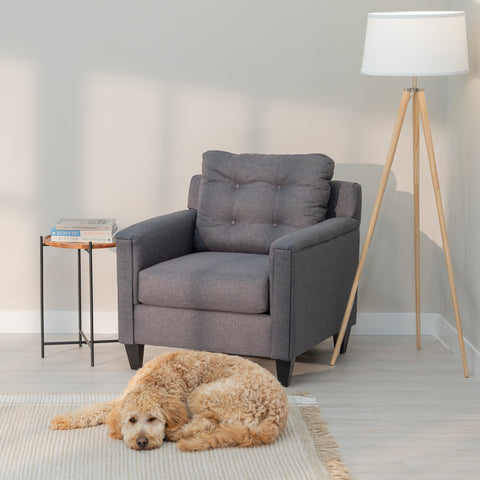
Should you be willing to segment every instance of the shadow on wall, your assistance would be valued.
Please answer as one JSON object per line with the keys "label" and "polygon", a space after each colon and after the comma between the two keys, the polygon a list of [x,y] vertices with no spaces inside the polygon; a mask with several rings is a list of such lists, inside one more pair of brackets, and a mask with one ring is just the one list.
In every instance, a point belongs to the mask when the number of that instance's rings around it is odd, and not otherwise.
{"label": "shadow on wall", "polygon": [[[391,170],[374,232],[359,285],[359,298],[358,308],[360,312],[378,313],[393,312],[415,312],[414,234],[413,215],[413,197],[412,193],[396,190],[396,175]],[[438,244],[423,233],[420,224],[421,284],[421,312],[438,312],[443,290],[440,273],[446,272],[445,259],[443,249]],[[383,170],[383,166],[371,164],[336,164],[334,179],[354,181],[362,185],[363,204],[362,209],[361,244],[362,249],[371,217]],[[462,286],[461,278],[457,288]],[[412,324],[412,334],[415,328]],[[422,213],[420,204],[420,218]]]}
{"label": "shadow on wall", "polygon": [[[32,135],[25,143],[32,145],[33,207],[37,229],[49,224],[59,213],[59,198],[64,198],[70,215],[98,211],[101,200],[105,216],[112,214],[116,201],[128,197],[146,199],[150,179],[168,179],[154,193],[159,204],[170,204],[180,172],[177,162],[192,153],[187,144],[198,144],[199,126],[205,137],[213,133],[233,148],[259,144],[258,106],[264,99],[279,98],[301,103],[349,108],[356,95],[351,86],[352,74],[358,75],[364,29],[365,7],[349,7],[350,15],[345,17],[343,5],[325,7],[308,1],[301,5],[268,1],[227,3],[220,0],[164,2],[148,2],[140,7],[124,1],[86,2],[75,6],[58,0],[49,0],[42,5],[29,1],[10,2],[0,17],[0,60],[21,59],[32,78],[29,101]],[[341,38],[333,51],[330,38]],[[351,95],[331,95],[337,88]],[[109,201],[105,192],[107,188],[113,192]],[[325,71],[337,71],[335,76],[325,75]],[[204,126],[216,125],[215,133]],[[121,174],[127,170],[129,183]],[[356,62],[341,60],[354,57]]]}

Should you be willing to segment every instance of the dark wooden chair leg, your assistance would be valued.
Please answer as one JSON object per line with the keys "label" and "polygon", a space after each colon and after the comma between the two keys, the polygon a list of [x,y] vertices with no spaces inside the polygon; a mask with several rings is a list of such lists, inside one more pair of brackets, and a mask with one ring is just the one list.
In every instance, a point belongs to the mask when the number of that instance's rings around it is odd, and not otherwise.
{"label": "dark wooden chair leg", "polygon": [[[349,325],[346,330],[345,333],[341,346],[340,350],[340,354],[344,354],[347,350],[351,329],[351,325]],[[334,347],[336,346],[337,338],[338,338],[338,334],[337,334],[333,336],[334,342]]]}
{"label": "dark wooden chair leg", "polygon": [[142,367],[143,362],[144,350],[144,344],[125,344],[125,348],[131,369],[136,370]]}
{"label": "dark wooden chair leg", "polygon": [[288,387],[291,381],[294,364],[294,360],[290,361],[276,360],[276,367],[277,377],[279,381],[284,387]]}

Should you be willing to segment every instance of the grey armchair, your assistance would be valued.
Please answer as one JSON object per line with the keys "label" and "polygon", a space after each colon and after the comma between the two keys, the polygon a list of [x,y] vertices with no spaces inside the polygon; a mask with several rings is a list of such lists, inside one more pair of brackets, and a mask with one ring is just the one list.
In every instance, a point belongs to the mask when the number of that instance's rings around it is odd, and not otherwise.
{"label": "grey armchair", "polygon": [[[361,191],[359,184],[332,180],[334,161],[322,154],[289,155],[232,154],[227,152],[209,151],[203,155],[202,174],[191,178],[188,209],[150,219],[128,227],[117,234],[117,263],[119,338],[125,345],[131,368],[136,369],[142,366],[145,344],[175,347],[271,358],[276,360],[278,378],[285,387],[290,383],[295,358],[324,339],[337,336],[358,262]],[[346,352],[351,326],[357,321],[354,307],[340,352]]]}

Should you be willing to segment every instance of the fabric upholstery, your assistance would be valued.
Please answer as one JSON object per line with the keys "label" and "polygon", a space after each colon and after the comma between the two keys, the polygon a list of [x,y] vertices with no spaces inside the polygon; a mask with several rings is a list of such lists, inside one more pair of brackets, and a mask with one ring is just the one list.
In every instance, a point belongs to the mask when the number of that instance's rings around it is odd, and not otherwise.
{"label": "fabric upholstery", "polygon": [[[337,333],[341,322],[358,261],[359,243],[359,221],[352,218],[341,217],[330,219],[279,239],[272,244],[270,252],[270,293],[271,299],[270,312],[275,321],[272,328],[272,358],[291,359],[312,346],[312,339],[326,338]],[[351,312],[351,325],[356,322],[356,312]]]}
{"label": "fabric upholstery", "polygon": [[[327,218],[342,217],[352,217],[360,221],[361,220],[362,198],[362,194],[361,187],[358,183],[345,181],[330,180],[330,196],[327,209]],[[202,176],[200,173],[191,177],[188,200],[188,209],[197,209],[199,193]]]}
{"label": "fabric upholstery", "polygon": [[192,177],[190,183],[188,198],[188,204],[187,204],[189,209],[198,209],[198,200],[200,187],[202,176],[201,174],[197,174]]}
{"label": "fabric upholstery", "polygon": [[340,217],[351,217],[360,221],[361,217],[362,197],[361,187],[358,183],[341,181],[330,181],[331,193],[327,213],[327,218]]}
{"label": "fabric upholstery", "polygon": [[140,271],[160,262],[188,254],[193,251],[193,236],[196,217],[196,210],[185,210],[160,216],[137,223],[122,230],[116,234],[117,274],[118,306],[119,340],[124,343],[133,343],[134,327],[134,316],[133,311],[134,305],[138,303],[138,276]]}
{"label": "fabric upholstery", "polygon": [[268,254],[271,243],[282,236],[325,220],[330,196],[330,180],[333,174],[334,166],[333,160],[322,154],[289,155],[234,154],[220,151],[210,151],[203,154],[202,175],[198,200],[198,209],[194,241],[194,248],[199,251],[218,251]]}
{"label": "fabric upholstery", "polygon": [[135,319],[135,343],[141,344],[165,346],[253,356],[270,357],[272,346],[271,317],[266,314],[247,314],[228,312],[160,307],[141,304],[137,304],[134,311]]}
{"label": "fabric upholstery", "polygon": [[243,313],[263,313],[268,312],[269,300],[269,260],[268,255],[247,254],[224,252],[199,252],[160,263],[141,271],[139,275],[139,301],[143,304],[178,308],[223,311]]}

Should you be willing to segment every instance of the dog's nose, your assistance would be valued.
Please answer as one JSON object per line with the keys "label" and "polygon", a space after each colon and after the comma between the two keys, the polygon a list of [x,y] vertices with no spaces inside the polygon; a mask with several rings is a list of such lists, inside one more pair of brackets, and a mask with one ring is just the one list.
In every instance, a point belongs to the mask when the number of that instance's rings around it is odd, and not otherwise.
{"label": "dog's nose", "polygon": [[146,447],[148,443],[148,439],[144,437],[139,437],[136,441],[137,446],[141,449],[147,448]]}

